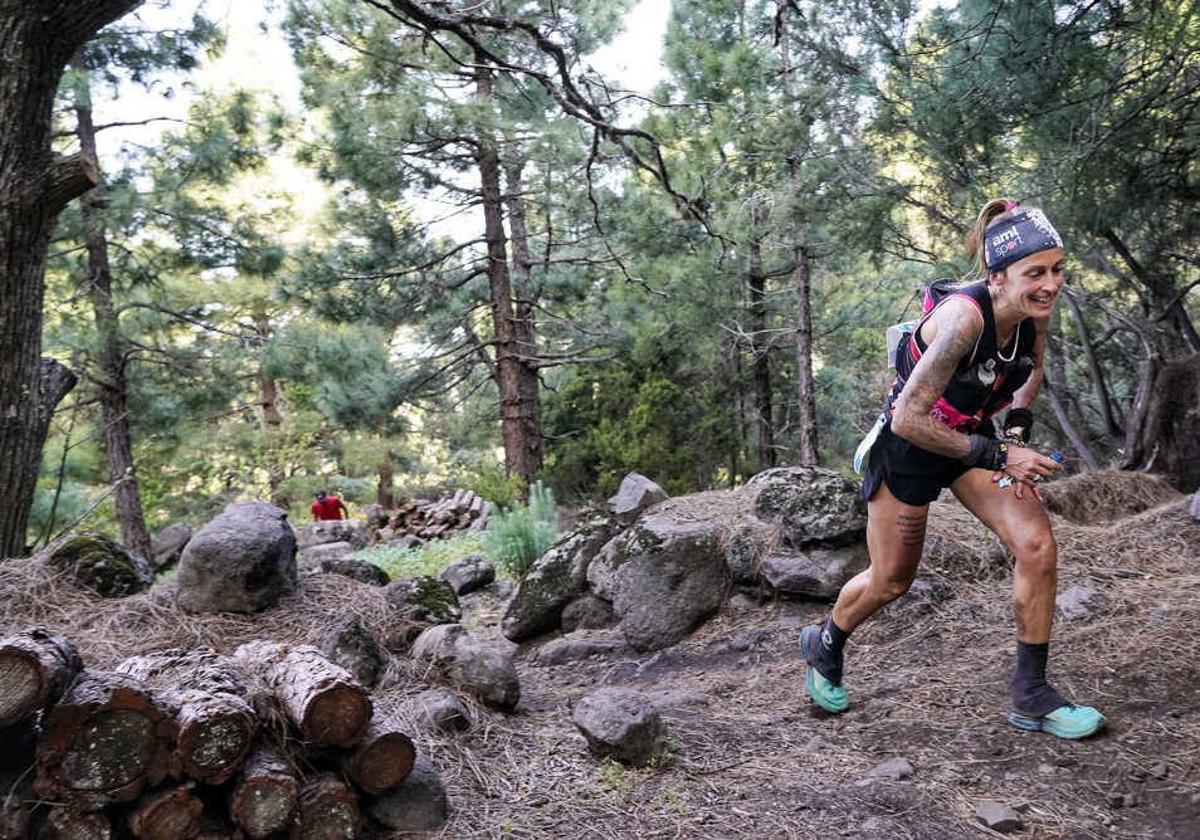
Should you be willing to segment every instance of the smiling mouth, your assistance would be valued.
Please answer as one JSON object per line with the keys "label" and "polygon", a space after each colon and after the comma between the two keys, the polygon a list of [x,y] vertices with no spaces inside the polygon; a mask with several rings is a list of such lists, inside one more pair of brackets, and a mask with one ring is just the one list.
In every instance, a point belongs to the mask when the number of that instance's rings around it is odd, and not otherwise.
{"label": "smiling mouth", "polygon": [[1045,306],[1046,305],[1050,305],[1054,300],[1056,296],[1052,294],[1040,294],[1031,296],[1031,300],[1036,304]]}

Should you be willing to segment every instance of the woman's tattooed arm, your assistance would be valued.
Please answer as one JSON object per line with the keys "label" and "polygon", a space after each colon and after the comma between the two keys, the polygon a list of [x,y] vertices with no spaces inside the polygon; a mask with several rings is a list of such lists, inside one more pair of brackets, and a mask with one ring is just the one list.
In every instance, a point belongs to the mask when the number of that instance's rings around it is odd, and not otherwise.
{"label": "woman's tattooed arm", "polygon": [[974,348],[982,329],[982,317],[973,305],[965,301],[947,302],[939,316],[936,335],[914,368],[895,404],[891,425],[894,433],[926,450],[955,458],[962,458],[970,452],[970,442],[967,435],[954,431],[930,415],[933,406],[943,394],[960,361]]}

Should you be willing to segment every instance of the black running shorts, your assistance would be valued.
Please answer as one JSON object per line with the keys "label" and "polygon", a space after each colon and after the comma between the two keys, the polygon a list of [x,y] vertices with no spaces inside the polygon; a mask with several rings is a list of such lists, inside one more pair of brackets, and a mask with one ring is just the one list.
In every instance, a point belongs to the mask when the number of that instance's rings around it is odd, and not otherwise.
{"label": "black running shorts", "polygon": [[[888,423],[882,428],[870,451],[869,461],[863,480],[860,495],[863,500],[869,500],[877,491],[881,484],[885,484],[894,496],[902,502],[916,506],[927,505],[938,497],[942,489],[948,487],[971,468],[960,460],[927,451],[892,433]],[[986,422],[974,433],[987,434],[992,430],[990,422]]]}

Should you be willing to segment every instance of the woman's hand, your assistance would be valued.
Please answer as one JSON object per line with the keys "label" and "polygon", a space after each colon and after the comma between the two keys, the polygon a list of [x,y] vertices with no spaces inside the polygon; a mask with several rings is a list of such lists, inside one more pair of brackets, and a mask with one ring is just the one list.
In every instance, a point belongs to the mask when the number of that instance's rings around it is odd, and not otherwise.
{"label": "woman's hand", "polygon": [[997,483],[1006,475],[1013,479],[1015,496],[1019,499],[1023,498],[1024,485],[1029,485],[1038,501],[1043,499],[1036,485],[1040,481],[1063,469],[1062,465],[1053,459],[1043,455],[1032,448],[1009,445],[1007,451],[1006,466],[1003,472],[996,472],[991,479]]}

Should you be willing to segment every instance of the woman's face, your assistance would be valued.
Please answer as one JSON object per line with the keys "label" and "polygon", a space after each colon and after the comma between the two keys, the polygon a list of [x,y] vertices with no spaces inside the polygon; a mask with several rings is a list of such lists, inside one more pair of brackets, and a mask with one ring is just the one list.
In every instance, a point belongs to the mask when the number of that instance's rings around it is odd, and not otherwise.
{"label": "woman's face", "polygon": [[1007,267],[1006,271],[993,274],[993,281],[1009,305],[1024,316],[1040,319],[1048,317],[1052,311],[1065,278],[1063,265],[1064,261],[1064,249],[1054,248],[1032,254]]}

